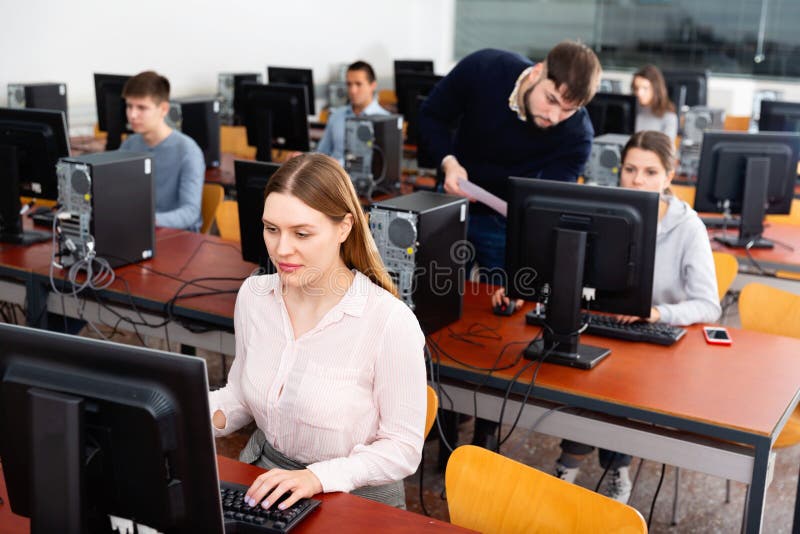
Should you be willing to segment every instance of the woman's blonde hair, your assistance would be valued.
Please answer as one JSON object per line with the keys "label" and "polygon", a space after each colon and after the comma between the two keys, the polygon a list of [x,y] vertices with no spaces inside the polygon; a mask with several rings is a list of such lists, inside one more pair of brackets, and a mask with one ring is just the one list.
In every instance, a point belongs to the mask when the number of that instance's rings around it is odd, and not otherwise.
{"label": "woman's blonde hair", "polygon": [[326,215],[335,223],[341,222],[349,212],[353,218],[353,226],[346,240],[341,244],[340,255],[347,268],[358,270],[379,286],[397,296],[397,290],[383,263],[370,231],[367,220],[350,179],[339,163],[331,157],[315,153],[306,153],[293,158],[282,165],[269,180],[265,190],[265,199],[272,193],[280,193],[289,194],[296,197],[312,208]]}

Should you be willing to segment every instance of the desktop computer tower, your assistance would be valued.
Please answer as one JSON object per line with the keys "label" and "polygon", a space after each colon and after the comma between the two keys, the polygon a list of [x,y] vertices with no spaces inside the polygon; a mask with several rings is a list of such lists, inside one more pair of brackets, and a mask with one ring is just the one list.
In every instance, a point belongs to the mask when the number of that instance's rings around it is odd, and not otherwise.
{"label": "desktop computer tower", "polygon": [[65,268],[93,254],[106,260],[114,267],[149,259],[155,255],[155,192],[152,157],[145,153],[110,151],[74,157],[61,158],[57,164],[59,213],[58,217],[61,263]]}
{"label": "desktop computer tower", "polygon": [[221,124],[228,125],[244,125],[243,112],[243,108],[244,104],[242,92],[242,83],[247,81],[263,84],[263,75],[259,73],[220,73],[218,76],[218,94],[221,104],[220,116]]}
{"label": "desktop computer tower", "polygon": [[8,95],[8,107],[19,109],[45,109],[63,111],[67,116],[67,95],[66,84],[62,83],[11,83],[7,85]]}
{"label": "desktop computer tower", "polygon": [[621,163],[621,153],[630,136],[622,134],[605,134],[594,138],[589,159],[583,173],[585,183],[593,185],[618,186],[619,182],[619,170]]}
{"label": "desktop computer tower", "polygon": [[706,131],[715,130],[722,130],[724,127],[725,113],[723,109],[711,108],[704,106],[694,106],[684,113],[684,120],[683,133],[678,153],[679,164],[676,174],[690,178],[695,178],[698,172],[703,136]]}
{"label": "desktop computer tower", "polygon": [[466,265],[468,246],[466,240],[468,200],[461,197],[424,191],[419,191],[411,194],[400,196],[372,204],[369,210],[369,221],[370,229],[382,259],[399,292],[400,297],[415,313],[424,332],[431,333],[461,318],[462,300],[466,276]]}
{"label": "desktop computer tower", "polygon": [[206,167],[220,167],[220,115],[221,111],[220,100],[215,97],[208,97],[193,97],[177,99],[171,102],[171,107],[176,105],[180,119],[179,129],[194,140],[203,151]]}
{"label": "desktop computer tower", "polygon": [[359,195],[369,198],[375,189],[390,194],[399,192],[402,167],[402,115],[374,115],[346,119],[345,135],[345,167]]}

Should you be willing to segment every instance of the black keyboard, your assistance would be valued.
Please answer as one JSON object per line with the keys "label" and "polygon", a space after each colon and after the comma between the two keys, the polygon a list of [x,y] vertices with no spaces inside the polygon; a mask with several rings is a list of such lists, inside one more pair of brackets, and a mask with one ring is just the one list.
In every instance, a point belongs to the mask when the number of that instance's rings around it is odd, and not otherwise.
{"label": "black keyboard", "polygon": [[715,217],[700,217],[705,226],[709,229],[715,229],[730,228],[735,229],[739,228],[740,224],[740,218],[735,218]]}
{"label": "black keyboard", "polygon": [[[686,329],[660,323],[636,322],[627,324],[618,322],[613,315],[596,314],[583,312],[581,319],[582,324],[588,323],[585,333],[593,335],[632,341],[637,341],[668,346],[673,344],[682,338],[686,333]],[[539,326],[543,325],[546,319],[545,315],[533,310],[526,315],[526,323],[530,325]]]}
{"label": "black keyboard", "polygon": [[236,533],[241,534],[280,534],[288,532],[296,526],[316,508],[321,504],[319,500],[304,498],[285,510],[279,510],[276,506],[291,494],[287,493],[267,510],[263,509],[258,503],[255,507],[250,507],[243,500],[249,486],[220,481],[220,491],[221,495],[226,534]]}

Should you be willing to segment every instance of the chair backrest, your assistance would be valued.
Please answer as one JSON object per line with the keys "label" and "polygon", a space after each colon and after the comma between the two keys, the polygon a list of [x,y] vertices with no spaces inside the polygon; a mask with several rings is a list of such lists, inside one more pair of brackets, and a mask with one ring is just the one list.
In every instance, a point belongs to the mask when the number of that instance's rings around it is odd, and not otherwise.
{"label": "chair backrest", "polygon": [[201,233],[208,233],[216,215],[217,209],[224,198],[224,188],[218,184],[206,183],[203,187],[201,207],[202,222]]}
{"label": "chair backrest", "polygon": [[690,206],[694,206],[694,201],[696,190],[695,186],[673,184],[669,186],[674,196],[685,202]]}
{"label": "chair backrest", "polygon": [[718,295],[720,302],[735,279],[738,272],[738,262],[734,256],[728,252],[712,252],[715,266],[718,289]]}
{"label": "chair backrest", "polygon": [[217,227],[221,238],[234,241],[241,242],[239,220],[238,205],[237,201],[231,200],[224,200],[217,209],[216,218]]}
{"label": "chair backrest", "polygon": [[480,447],[466,445],[457,448],[451,455],[446,468],[445,483],[451,523],[485,533],[587,533],[592,532],[647,533],[646,523],[637,510],[607,497],[562,480]]}
{"label": "chair backrest", "polygon": [[778,335],[800,338],[800,296],[792,293],[759,283],[750,283],[743,288],[739,297],[739,311],[742,328]]}
{"label": "chair backrest", "polygon": [[397,96],[394,90],[390,89],[383,89],[378,92],[378,101],[381,106],[385,108],[391,106],[396,106],[398,102]]}
{"label": "chair backrest", "polygon": [[438,408],[438,397],[436,391],[429,385],[427,388],[427,407],[424,436],[427,437],[435,421]]}
{"label": "chair backrest", "polygon": [[766,215],[766,222],[787,224],[800,226],[800,199],[795,198],[792,201],[791,207],[789,215]]}
{"label": "chair backrest", "polygon": [[740,116],[726,115],[724,121],[724,130],[729,131],[748,131],[749,129],[751,118],[750,116]]}

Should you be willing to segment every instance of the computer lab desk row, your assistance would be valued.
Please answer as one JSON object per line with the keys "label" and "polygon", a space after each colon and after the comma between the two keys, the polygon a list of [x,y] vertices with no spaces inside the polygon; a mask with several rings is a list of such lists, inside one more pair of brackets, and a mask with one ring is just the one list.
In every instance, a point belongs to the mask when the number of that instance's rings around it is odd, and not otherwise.
{"label": "computer lab desk row", "polygon": [[[706,345],[699,325],[689,328],[685,337],[671,347],[665,347],[582,335],[583,343],[611,348],[611,355],[589,371],[542,363],[537,373],[538,362],[517,359],[520,351],[540,330],[525,324],[524,314],[531,306],[527,306],[510,317],[495,316],[489,304],[490,286],[467,285],[462,320],[429,336],[440,385],[440,407],[499,422],[504,402],[503,423],[512,424],[528,395],[517,426],[548,434],[748,484],[745,532],[760,532],[766,489],[771,479],[774,457],[771,446],[800,400],[800,340],[730,328],[734,343],[729,347]],[[795,532],[798,526],[798,508],[795,502]]]}
{"label": "computer lab desk row", "polygon": [[[371,501],[366,499],[345,493],[332,493],[314,496],[323,502],[318,509],[300,523],[292,532],[297,534],[312,533],[345,532],[371,534],[377,531],[390,534],[425,532],[436,533],[466,533],[472,531],[455,526],[445,522]],[[0,465],[0,497],[4,501],[0,506],[0,534],[27,534],[30,530],[30,521],[11,512],[1,464]],[[264,470],[254,466],[219,456],[217,460],[220,479],[230,482],[248,485]]]}
{"label": "computer lab desk row", "polygon": [[[611,348],[613,354],[590,372],[543,363],[523,410],[520,425],[554,435],[749,484],[746,525],[748,532],[759,532],[773,456],[771,446],[800,399],[800,340],[732,329],[732,347],[706,346],[698,326],[671,348],[584,336],[584,342]],[[49,288],[50,243],[22,247],[0,244],[0,299],[25,303],[29,324],[43,326],[46,310],[76,316],[83,305],[82,318],[113,324],[122,314],[151,326],[136,326],[140,334],[157,336],[233,355],[233,309],[240,282],[257,268],[241,260],[238,245],[210,236],[166,229],[157,230],[157,252],[153,260],[118,268],[116,282],[109,288],[80,299],[56,294]],[[513,421],[529,388],[536,364],[515,376],[527,362],[514,362],[519,351],[539,330],[525,325],[523,311],[505,319],[492,314],[489,299],[493,287],[469,283],[465,287],[463,316],[461,320],[429,336],[441,384],[440,406],[474,415],[473,395],[477,384],[485,383],[476,395],[479,416],[498,421],[505,391],[511,389],[503,421]],[[165,312],[165,306],[180,290],[186,296]],[[506,350],[499,363],[492,365],[508,342],[519,342]],[[491,335],[474,335],[475,324],[488,331]],[[187,322],[185,328],[165,317]],[[491,370],[512,363],[506,370]],[[199,333],[198,325],[211,330]]]}

